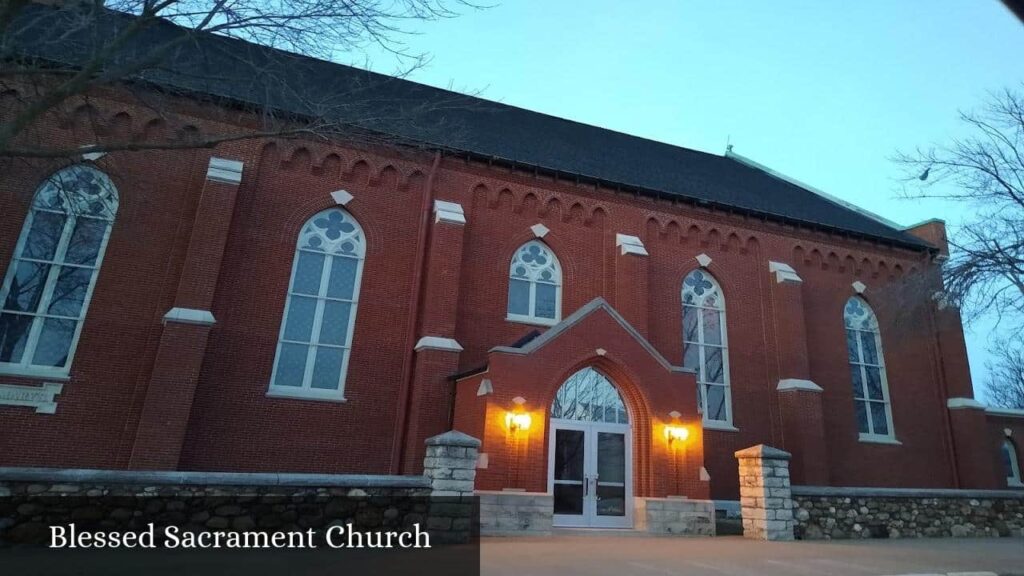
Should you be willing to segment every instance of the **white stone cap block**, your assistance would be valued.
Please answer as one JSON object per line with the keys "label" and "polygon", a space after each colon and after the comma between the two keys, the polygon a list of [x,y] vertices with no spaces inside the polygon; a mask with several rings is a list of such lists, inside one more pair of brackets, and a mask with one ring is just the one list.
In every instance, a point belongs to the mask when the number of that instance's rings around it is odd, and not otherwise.
{"label": "white stone cap block", "polygon": [[850,284],[856,293],[861,294],[865,291],[867,287],[865,284],[858,280]]}
{"label": "white stone cap block", "polygon": [[983,404],[972,398],[956,397],[947,399],[947,409],[972,409],[983,410],[986,408]]}
{"label": "white stone cap block", "polygon": [[228,184],[236,185],[240,183],[243,167],[243,162],[234,160],[212,157],[209,162],[207,176],[207,180]]}
{"label": "white stone cap block", "polygon": [[703,253],[695,257],[698,263],[702,267],[706,267],[710,265],[712,261],[711,257]]}
{"label": "white stone cap block", "polygon": [[812,381],[803,379],[782,379],[778,382],[777,389],[778,391],[799,390],[821,393],[823,389]]}
{"label": "white stone cap block", "polygon": [[206,325],[211,325],[215,324],[215,319],[211,311],[204,310],[176,307],[168,311],[163,318],[163,324],[165,325],[169,322],[174,322],[187,324]]}
{"label": "white stone cap block", "polygon": [[489,379],[483,379],[480,384],[477,391],[477,396],[482,396],[494,393],[493,392],[493,382]]}
{"label": "white stone cap block", "polygon": [[55,396],[60,394],[63,387],[62,383],[45,382],[42,386],[29,386],[9,384],[0,384],[0,405],[35,407],[35,413],[48,414],[55,414],[57,406]]}
{"label": "white stone cap block", "polygon": [[785,263],[772,261],[769,261],[769,272],[775,274],[777,283],[791,282],[798,283],[802,282],[802,280],[791,266]]}
{"label": "white stone cap block", "polygon": [[733,453],[736,458],[752,458],[775,459],[789,460],[792,457],[790,453],[779,449],[762,444],[760,444]]}
{"label": "white stone cap block", "polygon": [[538,223],[530,227],[535,236],[539,238],[543,238],[551,230],[542,223]]}
{"label": "white stone cap block", "polygon": [[[95,161],[101,159],[108,153],[104,152],[88,152],[81,155],[82,159],[88,161]],[[85,148],[93,145],[84,145],[79,148]]]}
{"label": "white stone cap block", "polygon": [[355,197],[350,193],[343,189],[335,191],[330,194],[335,203],[339,205],[345,205],[351,201]]}
{"label": "white stone cap block", "polygon": [[435,222],[443,222],[461,225],[465,224],[466,220],[462,206],[454,202],[439,200],[435,200],[434,204]]}
{"label": "white stone cap block", "polygon": [[616,236],[616,246],[621,247],[621,254],[633,254],[643,256],[649,255],[642,241],[636,236],[634,236],[617,233]]}
{"label": "white stone cap block", "polygon": [[700,481],[707,482],[711,479],[709,474],[707,470],[704,466],[701,466],[699,472],[699,477]]}
{"label": "white stone cap block", "polygon": [[427,349],[427,350],[462,351],[463,347],[455,340],[451,338],[440,337],[436,336],[423,336],[417,343],[413,349],[417,351]]}

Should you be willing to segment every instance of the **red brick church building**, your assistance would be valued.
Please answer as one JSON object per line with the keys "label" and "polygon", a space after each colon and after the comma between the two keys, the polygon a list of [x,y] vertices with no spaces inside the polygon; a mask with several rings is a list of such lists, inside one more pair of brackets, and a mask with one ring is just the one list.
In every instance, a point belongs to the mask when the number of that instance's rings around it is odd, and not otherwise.
{"label": "red brick church building", "polygon": [[[735,154],[708,154],[297,56],[291,73],[314,86],[373,78],[386,90],[413,99],[458,98],[472,105],[429,113],[422,122],[388,126],[393,143],[277,139],[243,140],[208,149],[115,152],[51,161],[0,161],[0,465],[71,468],[419,474],[426,438],[453,428],[483,440],[475,484],[479,490],[519,489],[554,494],[555,522],[623,527],[630,498],[681,495],[696,499],[738,499],[736,451],[762,442],[792,452],[795,485],[998,488],[1020,485],[1024,413],[986,408],[974,400],[959,314],[942,306],[937,269],[946,254],[944,225],[935,219],[904,229]],[[51,144],[80,146],[102,135],[162,137],[168,126],[123,93],[96,94],[67,121],[41,129],[39,137]],[[181,97],[176,105],[198,133],[219,130],[239,118],[195,96]],[[244,102],[246,88],[226,75],[216,92]],[[4,94],[8,112],[19,95]],[[232,40],[237,49],[263,50]],[[189,86],[192,95],[214,88]]]}

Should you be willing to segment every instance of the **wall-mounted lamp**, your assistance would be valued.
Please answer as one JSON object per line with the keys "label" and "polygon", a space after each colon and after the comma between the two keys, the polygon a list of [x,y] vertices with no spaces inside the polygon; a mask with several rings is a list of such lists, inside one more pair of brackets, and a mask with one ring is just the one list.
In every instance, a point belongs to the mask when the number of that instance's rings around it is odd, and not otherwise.
{"label": "wall-mounted lamp", "polygon": [[672,423],[665,426],[664,432],[666,440],[671,447],[675,442],[683,443],[688,439],[690,430],[678,422],[681,416],[681,412],[673,411],[668,414],[673,419]]}
{"label": "wall-mounted lamp", "polygon": [[684,426],[672,425],[667,425],[665,428],[665,436],[670,446],[676,442],[683,442],[687,440],[689,436],[689,429]]}
{"label": "wall-mounted lamp", "polygon": [[518,431],[526,431],[530,428],[532,420],[530,414],[523,412],[510,412],[512,411],[506,413],[505,421],[510,432],[514,433]]}

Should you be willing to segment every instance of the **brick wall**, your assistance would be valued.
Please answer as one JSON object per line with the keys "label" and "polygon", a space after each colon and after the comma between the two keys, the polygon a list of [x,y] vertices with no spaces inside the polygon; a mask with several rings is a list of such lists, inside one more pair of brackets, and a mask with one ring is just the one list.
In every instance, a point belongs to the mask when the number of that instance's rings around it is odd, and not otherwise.
{"label": "brick wall", "polygon": [[[913,306],[884,306],[886,302],[924,301],[912,290],[886,290],[895,280],[929,267],[923,254],[801,228],[444,157],[438,165],[432,190],[425,190],[433,158],[416,153],[362,150],[318,143],[257,141],[210,151],[113,153],[96,162],[118,184],[121,205],[71,373],[54,415],[38,415],[25,408],[0,406],[6,432],[0,438],[0,464],[120,468],[128,466],[161,332],[160,318],[174,302],[210,155],[242,160],[245,164],[211,307],[218,323],[210,330],[178,467],[189,470],[344,472],[391,472],[405,416],[399,413],[403,359],[412,347],[406,329],[417,298],[428,311],[412,321],[418,330],[440,301],[454,307],[454,338],[465,348],[456,361],[461,370],[481,364],[492,346],[510,343],[535,327],[505,321],[508,264],[515,248],[533,237],[528,227],[541,222],[551,231],[542,239],[555,251],[563,267],[563,317],[599,295],[623,310],[672,365],[682,363],[680,288],[683,276],[698,265],[694,257],[705,253],[726,297],[735,432],[708,430],[703,433],[703,461],[712,479],[712,497],[737,497],[735,450],[760,442],[787,448],[776,386],[782,376],[778,360],[792,343],[774,324],[767,261],[790,263],[802,278],[809,377],[821,387],[831,482],[838,484],[948,487],[955,484],[947,430],[944,388],[964,387],[962,346],[937,346],[925,312]],[[346,206],[366,231],[368,246],[344,404],[266,397],[298,229],[309,216],[334,204],[330,191],[347,189],[355,198]],[[898,446],[858,442],[841,311],[855,279],[863,282],[880,321]],[[424,193],[462,204],[467,218],[461,255],[458,287],[434,281],[418,296],[412,275],[422,251],[417,233]],[[6,268],[34,189],[55,164],[3,161],[0,201],[0,266]],[[615,233],[639,235],[647,247],[646,290],[631,289],[616,272]],[[157,130],[144,110],[127,109],[115,99],[97,99],[98,122]],[[85,143],[89,137],[80,124],[44,131],[52,141]],[[530,478],[546,467],[546,445],[537,443],[525,464]],[[200,129],[217,129],[216,112],[193,107],[189,112]],[[40,381],[3,375],[4,383],[34,384]],[[955,341],[961,329],[944,324]],[[421,411],[414,398],[407,411]],[[458,299],[441,297],[457,290]]]}

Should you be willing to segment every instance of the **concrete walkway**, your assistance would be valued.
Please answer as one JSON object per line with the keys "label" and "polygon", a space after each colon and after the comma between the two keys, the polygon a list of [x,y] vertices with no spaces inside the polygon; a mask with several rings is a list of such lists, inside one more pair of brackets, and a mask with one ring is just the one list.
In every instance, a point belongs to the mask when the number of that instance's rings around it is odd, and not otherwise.
{"label": "concrete walkway", "polygon": [[594,536],[572,535],[544,538],[484,538],[482,544],[482,576],[489,576],[718,576],[729,575],[782,576],[855,576],[981,572],[1024,576],[1024,540],[1017,538],[991,539],[925,539],[813,542],[765,542],[746,540],[740,537],[696,538]]}

